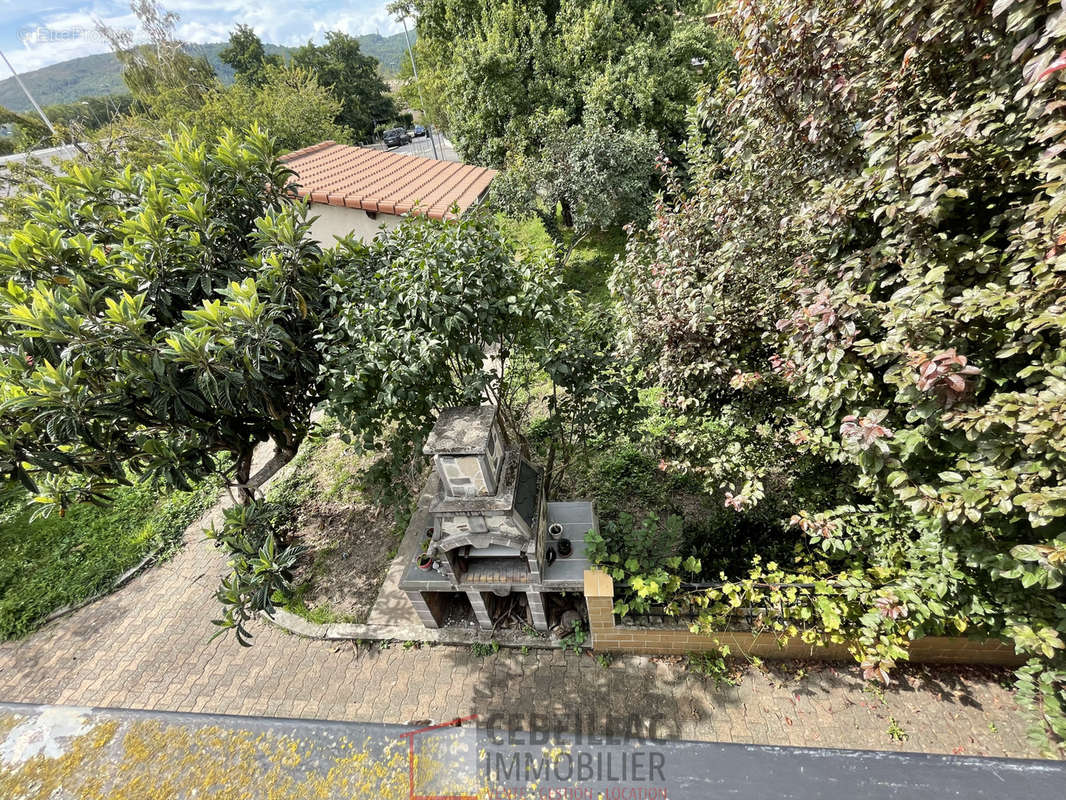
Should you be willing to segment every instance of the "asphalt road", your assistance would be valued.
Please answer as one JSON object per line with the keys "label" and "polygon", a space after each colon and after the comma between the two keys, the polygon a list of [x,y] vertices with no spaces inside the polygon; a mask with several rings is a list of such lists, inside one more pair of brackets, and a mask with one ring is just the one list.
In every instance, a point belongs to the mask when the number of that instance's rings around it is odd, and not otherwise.
{"label": "asphalt road", "polygon": [[[428,137],[417,137],[409,144],[394,148],[389,148],[388,152],[400,153],[435,158],[433,147]],[[437,157],[445,160],[457,162],[461,160],[456,153],[451,144],[443,135],[435,134],[434,139],[437,146]],[[386,149],[382,143],[367,146],[382,150]]]}

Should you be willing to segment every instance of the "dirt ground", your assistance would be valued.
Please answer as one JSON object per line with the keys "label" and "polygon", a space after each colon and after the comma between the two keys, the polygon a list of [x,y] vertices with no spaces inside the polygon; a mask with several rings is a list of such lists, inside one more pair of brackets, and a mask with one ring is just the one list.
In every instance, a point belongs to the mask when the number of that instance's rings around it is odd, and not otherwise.
{"label": "dirt ground", "polygon": [[380,500],[376,489],[367,482],[365,472],[379,456],[345,444],[338,438],[332,438],[322,445],[297,471],[299,490],[304,499],[297,510],[298,519],[297,540],[311,551],[295,572],[295,585],[311,619],[317,622],[364,622],[375,600],[403,533],[394,508]]}

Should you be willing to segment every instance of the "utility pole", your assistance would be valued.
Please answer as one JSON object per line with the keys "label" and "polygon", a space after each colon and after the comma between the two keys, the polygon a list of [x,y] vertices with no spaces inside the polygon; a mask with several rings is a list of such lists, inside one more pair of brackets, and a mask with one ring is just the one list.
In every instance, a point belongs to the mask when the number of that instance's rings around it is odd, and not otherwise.
{"label": "utility pole", "polygon": [[[5,54],[0,49],[0,56],[12,74],[21,89],[47,127],[52,136],[56,136],[57,132],[48,117],[27,88],[16,71],[10,63]],[[73,142],[74,147],[84,155],[89,156],[85,150],[77,141]]]}
{"label": "utility pole", "polygon": [[20,77],[11,64],[1,49],[0,56],[11,72],[19,86],[47,127],[53,136],[57,133],[49,119],[22,81]]}
{"label": "utility pole", "polygon": [[[404,28],[405,38],[412,67],[414,80],[415,79],[423,114],[426,115],[425,103],[421,87],[418,76],[416,63],[412,48],[406,23],[406,13],[402,13],[401,20]],[[427,136],[430,141],[435,159],[439,159],[436,143],[433,138],[433,130],[427,116]]]}

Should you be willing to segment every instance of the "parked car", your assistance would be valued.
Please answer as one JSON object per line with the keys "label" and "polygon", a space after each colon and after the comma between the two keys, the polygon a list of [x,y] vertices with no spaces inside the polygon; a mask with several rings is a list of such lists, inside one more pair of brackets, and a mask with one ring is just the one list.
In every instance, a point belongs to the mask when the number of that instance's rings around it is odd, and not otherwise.
{"label": "parked car", "polygon": [[415,125],[413,131],[413,135],[415,138],[427,136],[427,130],[425,126],[421,125]]}
{"label": "parked car", "polygon": [[384,134],[384,142],[387,148],[398,147],[411,142],[411,138],[404,128],[395,128],[387,130]]}

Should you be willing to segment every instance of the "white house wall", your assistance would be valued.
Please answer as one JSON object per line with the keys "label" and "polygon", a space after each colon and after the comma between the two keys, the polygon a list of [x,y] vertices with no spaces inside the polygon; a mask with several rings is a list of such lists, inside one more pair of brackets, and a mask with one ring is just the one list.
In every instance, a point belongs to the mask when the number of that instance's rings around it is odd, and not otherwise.
{"label": "white house wall", "polygon": [[402,218],[396,215],[379,213],[376,219],[371,219],[364,210],[315,203],[310,205],[308,216],[317,218],[311,223],[310,237],[326,248],[334,246],[337,239],[351,234],[357,239],[368,242],[375,238],[383,225],[387,229],[398,227]]}

